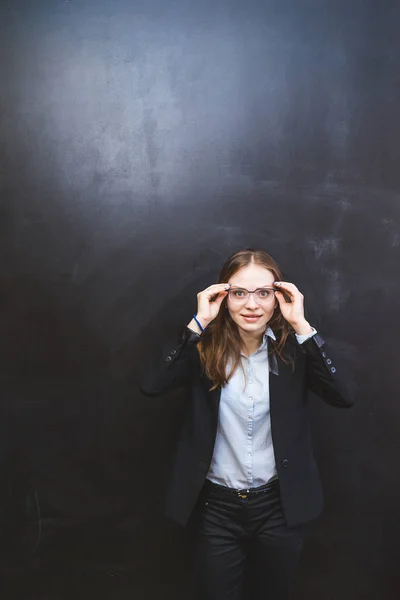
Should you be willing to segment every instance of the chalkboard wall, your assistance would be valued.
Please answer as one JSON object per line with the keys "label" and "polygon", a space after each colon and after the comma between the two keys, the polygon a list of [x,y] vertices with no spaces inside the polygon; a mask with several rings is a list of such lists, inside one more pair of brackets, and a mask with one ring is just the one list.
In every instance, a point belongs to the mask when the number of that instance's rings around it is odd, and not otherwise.
{"label": "chalkboard wall", "polygon": [[295,600],[386,600],[399,598],[400,507],[398,365],[400,273],[400,4],[390,0],[199,0],[36,0],[2,0],[0,12],[0,374],[0,540],[3,580],[15,598],[81,598],[190,599],[191,589],[186,573],[189,538],[162,519],[162,495],[185,397],[183,391],[153,401],[140,396],[136,380],[161,340],[191,320],[197,292],[214,281],[228,254],[246,245],[269,251],[306,296],[308,318],[335,347],[347,367],[357,406],[344,414],[314,401],[312,414],[316,453],[325,486],[325,513],[310,532],[297,581]]}

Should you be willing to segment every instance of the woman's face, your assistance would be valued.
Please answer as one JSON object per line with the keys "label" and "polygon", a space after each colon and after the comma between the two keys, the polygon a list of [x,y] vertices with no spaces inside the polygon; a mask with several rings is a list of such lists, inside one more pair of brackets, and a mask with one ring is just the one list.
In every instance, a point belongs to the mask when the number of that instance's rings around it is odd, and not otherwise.
{"label": "woman's face", "polygon": [[[277,301],[274,296],[270,302],[257,302],[254,294],[250,294],[245,302],[240,303],[232,302],[229,295],[227,299],[227,308],[232,319],[237,325],[242,330],[249,334],[260,335],[264,333],[267,324],[273,315]],[[274,288],[274,276],[272,272],[264,267],[256,264],[251,264],[242,268],[233,275],[231,277],[228,282],[233,287],[243,288],[249,291],[253,291],[259,288]]]}

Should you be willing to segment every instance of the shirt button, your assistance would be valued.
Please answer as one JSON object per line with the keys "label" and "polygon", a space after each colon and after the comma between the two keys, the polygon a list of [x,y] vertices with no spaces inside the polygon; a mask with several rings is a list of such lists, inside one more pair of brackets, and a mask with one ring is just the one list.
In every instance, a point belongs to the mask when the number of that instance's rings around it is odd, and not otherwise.
{"label": "shirt button", "polygon": [[171,356],[167,356],[165,360],[166,362],[170,362],[172,360]]}
{"label": "shirt button", "polygon": [[334,367],[332,367],[331,370],[332,373],[335,373],[336,372],[336,368]]}
{"label": "shirt button", "polygon": [[253,397],[251,396],[250,395],[249,400],[253,400]]}
{"label": "shirt button", "polygon": [[328,358],[326,361],[326,362],[329,366],[332,362],[331,359]]}
{"label": "shirt button", "polygon": [[177,351],[175,350],[176,349],[172,350],[170,354],[173,355],[175,355]]}

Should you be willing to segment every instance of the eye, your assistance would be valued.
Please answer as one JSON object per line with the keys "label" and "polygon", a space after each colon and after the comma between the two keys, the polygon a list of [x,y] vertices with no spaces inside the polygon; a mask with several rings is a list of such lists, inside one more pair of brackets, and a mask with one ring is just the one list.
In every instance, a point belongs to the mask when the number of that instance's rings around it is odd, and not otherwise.
{"label": "eye", "polygon": [[259,293],[260,298],[268,298],[271,294],[271,290],[261,289],[260,288]]}
{"label": "eye", "polygon": [[246,292],[244,290],[240,289],[233,289],[235,290],[231,290],[235,298],[243,298],[245,296]]}

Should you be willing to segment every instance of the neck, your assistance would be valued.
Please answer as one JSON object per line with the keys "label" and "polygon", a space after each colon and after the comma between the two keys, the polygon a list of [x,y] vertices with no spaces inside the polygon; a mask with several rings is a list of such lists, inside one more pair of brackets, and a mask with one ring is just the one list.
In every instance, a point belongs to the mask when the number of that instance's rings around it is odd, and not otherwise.
{"label": "neck", "polygon": [[248,356],[255,352],[260,346],[262,342],[265,331],[259,332],[260,331],[254,332],[247,332],[239,329],[239,334],[241,338],[242,342],[242,350],[245,355]]}

